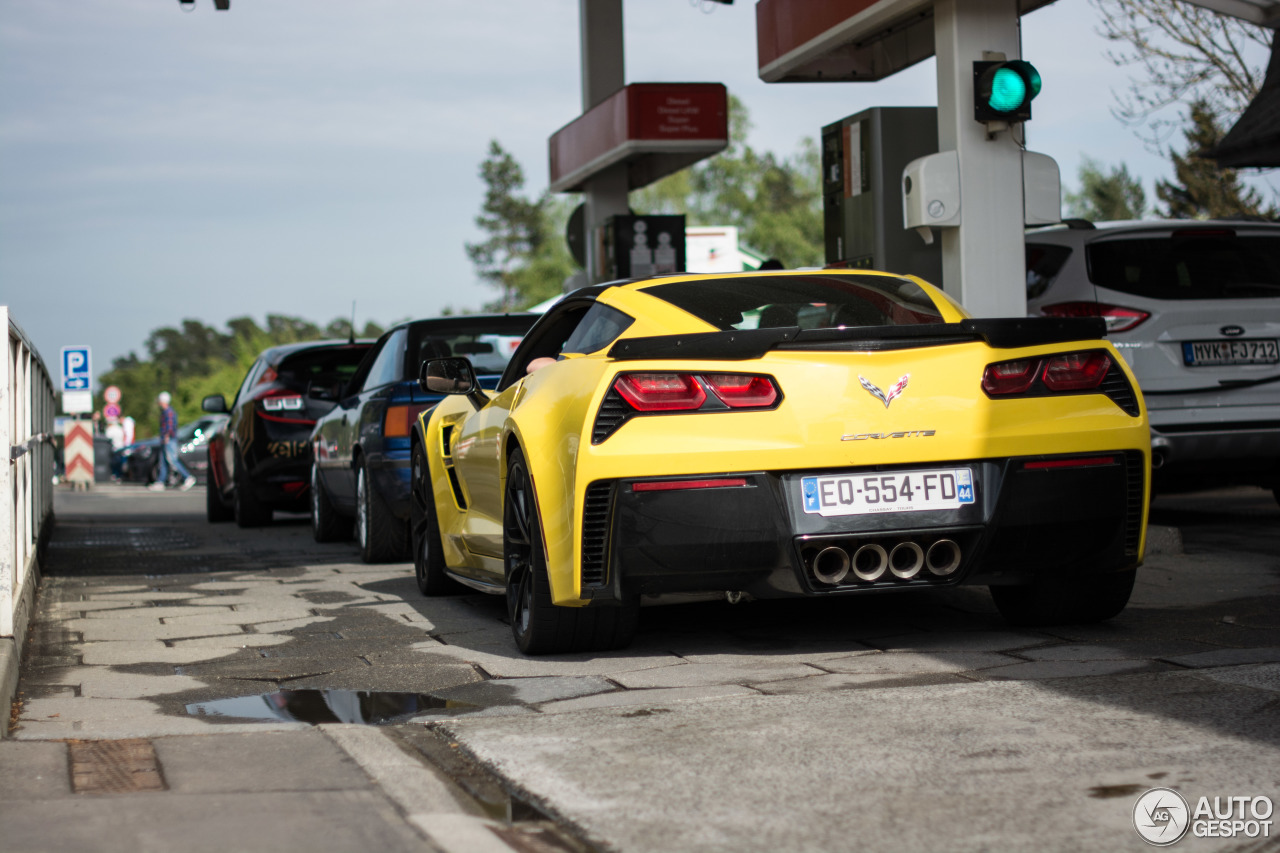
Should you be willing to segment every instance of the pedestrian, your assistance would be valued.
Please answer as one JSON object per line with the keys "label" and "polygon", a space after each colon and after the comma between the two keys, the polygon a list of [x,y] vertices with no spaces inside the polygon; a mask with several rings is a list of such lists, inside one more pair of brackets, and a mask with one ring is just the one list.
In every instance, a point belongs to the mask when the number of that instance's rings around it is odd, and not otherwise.
{"label": "pedestrian", "polygon": [[160,454],[158,479],[147,488],[154,491],[163,491],[168,478],[168,466],[172,465],[174,470],[184,478],[180,488],[184,491],[191,489],[197,481],[181,462],[177,438],[178,420],[176,412],[171,405],[171,395],[167,392],[161,392],[157,399],[160,409]]}

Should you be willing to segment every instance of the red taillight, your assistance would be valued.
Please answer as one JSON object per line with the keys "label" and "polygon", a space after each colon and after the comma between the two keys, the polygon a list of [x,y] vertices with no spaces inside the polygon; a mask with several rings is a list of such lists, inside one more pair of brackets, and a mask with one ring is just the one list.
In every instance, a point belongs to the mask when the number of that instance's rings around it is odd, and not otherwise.
{"label": "red taillight", "polygon": [[1036,378],[1040,363],[1039,359],[1024,359],[998,363],[988,365],[983,376],[982,387],[989,395],[1000,395],[1019,394],[1028,391]]}
{"label": "red taillight", "polygon": [[751,408],[772,406],[778,398],[777,388],[769,377],[756,375],[722,374],[703,374],[702,378],[714,393],[726,404],[732,408]]}
{"label": "red taillight", "polygon": [[1048,360],[1042,378],[1046,387],[1053,391],[1074,391],[1094,389],[1101,385],[1111,365],[1111,360],[1105,353],[1098,351],[1091,351],[1056,356]]}
{"label": "red taillight", "polygon": [[384,417],[384,437],[407,437],[410,433],[413,424],[421,412],[429,406],[423,405],[402,405],[398,406],[389,406]]}
{"label": "red taillight", "polygon": [[691,375],[672,373],[625,373],[618,376],[614,386],[625,400],[637,410],[643,412],[696,410],[706,401],[706,393]]}
{"label": "red taillight", "polygon": [[632,492],[662,491],[689,490],[734,487],[743,487],[748,484],[745,478],[703,478],[699,479],[636,482],[632,484]]}
{"label": "red taillight", "polygon": [[1067,302],[1044,306],[1041,310],[1045,315],[1059,317],[1100,317],[1104,319],[1108,332],[1125,332],[1133,329],[1150,317],[1150,312],[1095,302]]}

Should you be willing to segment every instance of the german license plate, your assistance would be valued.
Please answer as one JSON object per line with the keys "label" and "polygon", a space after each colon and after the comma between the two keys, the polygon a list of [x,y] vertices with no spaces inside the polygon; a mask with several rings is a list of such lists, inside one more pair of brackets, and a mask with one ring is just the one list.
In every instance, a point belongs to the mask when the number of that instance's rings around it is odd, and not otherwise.
{"label": "german license plate", "polygon": [[1280,362],[1280,356],[1276,339],[1245,339],[1228,341],[1192,341],[1183,343],[1184,363],[1188,366],[1213,366],[1255,364],[1274,364]]}
{"label": "german license plate", "polygon": [[801,479],[803,508],[805,512],[826,517],[876,513],[955,509],[975,501],[971,468],[957,469],[939,469],[867,474],[848,474],[805,477]]}

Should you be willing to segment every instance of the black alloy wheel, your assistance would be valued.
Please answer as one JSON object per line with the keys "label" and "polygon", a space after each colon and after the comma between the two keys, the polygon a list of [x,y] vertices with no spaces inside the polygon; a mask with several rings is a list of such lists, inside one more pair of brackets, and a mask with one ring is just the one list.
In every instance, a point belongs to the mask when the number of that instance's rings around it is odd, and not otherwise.
{"label": "black alloy wheel", "polygon": [[503,520],[504,556],[508,613],[514,639],[522,652],[529,655],[608,650],[622,648],[630,644],[638,624],[638,602],[615,606],[577,607],[557,606],[552,600],[537,504],[523,453],[518,447],[510,456],[504,497]]}
{"label": "black alloy wheel", "polygon": [[415,442],[411,459],[411,491],[410,510],[411,544],[417,585],[422,595],[430,597],[458,594],[466,591],[465,587],[446,574],[446,567],[430,475],[425,453],[421,445]]}
{"label": "black alloy wheel", "polygon": [[317,464],[313,462],[311,469],[310,488],[311,525],[314,541],[322,543],[349,540],[352,535],[353,519],[337,512],[326,491]]}
{"label": "black alloy wheel", "polygon": [[357,472],[355,529],[362,562],[375,563],[397,562],[405,559],[407,531],[405,523],[394,516],[382,497],[371,485],[371,479],[367,465],[362,460]]}
{"label": "black alloy wheel", "polygon": [[1013,626],[1025,627],[1095,623],[1113,618],[1125,608],[1131,595],[1136,576],[1136,569],[1086,576],[1041,578],[1027,585],[989,587],[994,602],[1002,617]]}
{"label": "black alloy wheel", "polygon": [[242,528],[258,527],[271,523],[273,516],[273,510],[258,499],[248,475],[246,466],[240,454],[236,453],[234,457],[233,472],[233,513],[237,525]]}

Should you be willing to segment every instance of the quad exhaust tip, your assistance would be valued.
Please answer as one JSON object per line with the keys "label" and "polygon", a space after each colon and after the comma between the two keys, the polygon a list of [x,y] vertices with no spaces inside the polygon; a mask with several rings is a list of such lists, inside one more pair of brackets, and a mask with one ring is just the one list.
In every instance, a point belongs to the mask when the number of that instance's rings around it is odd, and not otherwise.
{"label": "quad exhaust tip", "polygon": [[814,578],[820,583],[831,586],[839,585],[852,573],[859,581],[869,583],[881,580],[888,571],[898,580],[910,580],[918,576],[925,568],[934,577],[948,577],[957,571],[962,561],[961,547],[953,540],[944,538],[929,544],[927,550],[914,541],[900,541],[889,550],[879,543],[864,543],[851,554],[842,547],[830,546],[816,552],[808,551],[806,557]]}

